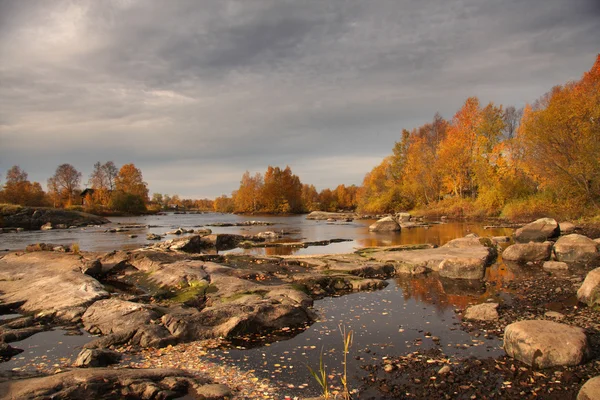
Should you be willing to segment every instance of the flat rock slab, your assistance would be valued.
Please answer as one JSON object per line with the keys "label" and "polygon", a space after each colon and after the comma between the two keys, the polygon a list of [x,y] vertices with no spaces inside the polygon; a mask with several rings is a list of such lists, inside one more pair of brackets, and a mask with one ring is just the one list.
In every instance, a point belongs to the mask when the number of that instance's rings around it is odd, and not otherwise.
{"label": "flat rock slab", "polygon": [[600,376],[596,376],[596,377],[589,379],[583,386],[578,393],[577,400],[600,400]]}
{"label": "flat rock slab", "polygon": [[209,379],[203,376],[193,375],[178,369],[129,369],[89,368],[73,370],[53,375],[26,379],[12,380],[0,383],[0,398],[5,399],[35,400],[42,399],[94,399],[98,398],[109,399],[127,398],[132,399],[150,399],[179,397],[187,394],[190,389],[197,391],[203,385],[209,383]]}
{"label": "flat rock slab", "polygon": [[105,335],[115,333],[130,331],[146,325],[152,322],[160,319],[160,315],[151,307],[144,304],[115,299],[100,300],[96,302],[87,309],[82,318],[85,329],[91,333],[96,334],[100,333]]}
{"label": "flat rock slab", "polygon": [[538,368],[547,368],[557,366],[573,366],[582,363],[590,354],[589,342],[583,329],[551,321],[541,320],[528,320],[512,323],[505,328],[504,339],[504,349],[508,355],[528,365]]}
{"label": "flat rock slab", "polygon": [[0,261],[0,298],[7,302],[22,301],[21,309],[27,312],[42,312],[46,314],[67,315],[69,320],[78,320],[86,306],[97,300],[105,298],[110,295],[97,280],[81,272],[85,265],[79,255],[51,252],[35,252],[26,254],[13,253],[7,254]]}
{"label": "flat rock slab", "polygon": [[600,268],[596,268],[588,273],[582,285],[579,289],[577,293],[577,297],[579,301],[588,305],[589,306],[600,305]]}
{"label": "flat rock slab", "polygon": [[600,254],[597,248],[597,243],[593,240],[585,236],[577,234],[572,234],[560,237],[554,245],[554,252],[557,260],[565,262],[590,262],[600,259]]}
{"label": "flat rock slab", "polygon": [[449,265],[446,269],[448,277],[460,275],[461,274],[449,266],[455,267],[461,264],[468,266],[465,276],[473,272],[473,270],[480,271],[492,261],[496,255],[496,249],[482,245],[480,238],[459,238],[451,241],[441,247],[430,249],[424,249],[404,251],[389,251],[373,252],[369,256],[377,261],[386,262],[393,262],[403,264],[411,271],[418,267],[423,267],[435,271],[439,271],[441,266],[444,261]]}
{"label": "flat rock slab", "polygon": [[474,305],[467,308],[464,313],[463,318],[467,320],[490,321],[498,320],[499,316],[497,310],[499,303],[484,303],[482,304]]}
{"label": "flat rock slab", "polygon": [[550,259],[552,251],[552,242],[547,242],[539,243],[531,242],[529,243],[518,243],[507,247],[502,254],[502,258],[505,260],[520,263],[545,261]]}
{"label": "flat rock slab", "polygon": [[519,243],[538,242],[543,242],[549,239],[558,237],[560,234],[560,227],[556,220],[549,218],[541,218],[520,228],[515,231],[515,241]]}

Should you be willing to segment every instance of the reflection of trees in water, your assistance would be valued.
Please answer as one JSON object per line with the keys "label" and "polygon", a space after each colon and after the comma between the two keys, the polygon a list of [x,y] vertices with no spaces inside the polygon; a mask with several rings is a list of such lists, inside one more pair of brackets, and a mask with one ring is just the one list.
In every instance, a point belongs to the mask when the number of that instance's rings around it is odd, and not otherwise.
{"label": "reflection of trees in water", "polygon": [[[514,279],[514,275],[506,268],[502,265],[495,265],[487,269],[485,281],[473,280],[449,279],[440,278],[437,274],[433,273],[423,276],[408,276],[396,278],[397,285],[402,288],[404,300],[408,300],[412,299],[419,302],[423,302],[432,305],[438,310],[443,312],[451,308],[464,308],[471,304],[480,303],[493,296],[500,291],[506,291],[503,287],[502,283]],[[486,281],[495,283],[491,285],[486,285]]]}
{"label": "reflection of trees in water", "polygon": [[359,245],[365,247],[369,247],[408,244],[421,244],[426,243],[442,245],[453,239],[463,237],[471,233],[474,233],[480,236],[503,236],[512,235],[512,229],[506,228],[485,229],[483,224],[455,222],[455,223],[436,224],[429,227],[406,228],[402,229],[400,233],[371,233],[369,237],[357,239]]}

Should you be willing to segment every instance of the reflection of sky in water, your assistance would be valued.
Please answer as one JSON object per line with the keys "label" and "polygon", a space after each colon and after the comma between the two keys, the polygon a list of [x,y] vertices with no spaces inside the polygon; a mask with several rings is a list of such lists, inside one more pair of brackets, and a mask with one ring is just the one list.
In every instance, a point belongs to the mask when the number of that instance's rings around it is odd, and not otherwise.
{"label": "reflection of sky in water", "polygon": [[[222,222],[231,223],[256,220],[274,223],[270,226],[228,227],[209,227],[215,233],[256,234],[263,231],[288,232],[283,241],[312,241],[336,239],[353,239],[349,242],[337,243],[326,246],[317,246],[299,249],[279,248],[236,250],[243,253],[274,255],[339,253],[351,252],[356,247],[426,243],[443,244],[452,239],[464,236],[469,233],[476,233],[482,236],[510,235],[513,230],[504,228],[484,230],[482,224],[472,223],[453,223],[432,225],[428,228],[413,228],[405,229],[400,233],[369,233],[368,226],[375,221],[369,220],[356,220],[349,223],[306,220],[305,215],[287,216],[244,216],[211,213],[207,214],[174,214],[133,217],[111,217],[112,224],[95,227],[79,228],[65,230],[33,231],[3,234],[0,250],[8,249],[12,250],[23,249],[27,244],[43,242],[67,245],[78,243],[83,251],[109,251],[117,249],[134,249],[147,244],[146,234],[151,233],[161,234],[179,227],[189,228],[198,228],[209,224]],[[141,224],[151,226],[147,228],[124,228],[128,231],[116,233],[105,233],[107,229],[132,224]],[[138,235],[131,239],[129,235]]]}
{"label": "reflection of sky in water", "polygon": [[[455,284],[448,293],[435,277],[406,277],[389,281],[389,286],[381,291],[356,293],[340,297],[326,298],[315,302],[315,307],[321,318],[305,331],[290,339],[273,343],[269,345],[248,350],[235,349],[216,352],[213,357],[238,364],[243,368],[255,370],[257,375],[295,386],[299,395],[316,395],[316,384],[308,371],[306,364],[317,369],[322,348],[329,373],[341,372],[342,342],[339,326],[341,324],[354,331],[354,340],[349,359],[349,376],[356,377],[363,373],[360,367],[365,361],[381,362],[382,358],[405,355],[411,352],[437,346],[432,339],[425,337],[426,333],[440,338],[439,346],[446,355],[464,357],[474,356],[481,357],[502,355],[501,341],[484,339],[482,335],[476,338],[461,330],[453,309],[463,304],[453,304],[454,299],[460,299],[459,303],[481,301],[485,291],[475,290],[466,284],[464,296],[456,295],[451,291],[460,291],[460,284]],[[301,384],[308,384],[309,389],[297,389]],[[351,387],[359,386],[354,377]],[[355,360],[358,355],[364,360]]]}

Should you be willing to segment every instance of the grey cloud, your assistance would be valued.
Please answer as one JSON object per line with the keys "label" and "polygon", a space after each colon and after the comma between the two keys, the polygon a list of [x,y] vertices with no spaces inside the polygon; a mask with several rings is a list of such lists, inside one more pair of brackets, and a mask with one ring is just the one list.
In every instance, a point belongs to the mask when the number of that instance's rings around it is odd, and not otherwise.
{"label": "grey cloud", "polygon": [[33,179],[44,182],[59,163],[70,162],[87,174],[96,160],[113,160],[118,164],[132,162],[141,167],[152,191],[211,196],[232,191],[244,170],[263,171],[267,165],[288,165],[307,182],[322,185],[359,183],[377,160],[389,153],[402,128],[413,128],[431,119],[436,110],[449,119],[468,96],[479,96],[481,101],[520,105],[533,101],[554,85],[578,77],[593,64],[600,32],[600,9],[596,0],[424,1],[211,1],[181,0],[176,2],[127,0],[75,2],[59,1],[0,1],[0,174],[15,163],[21,165]]}

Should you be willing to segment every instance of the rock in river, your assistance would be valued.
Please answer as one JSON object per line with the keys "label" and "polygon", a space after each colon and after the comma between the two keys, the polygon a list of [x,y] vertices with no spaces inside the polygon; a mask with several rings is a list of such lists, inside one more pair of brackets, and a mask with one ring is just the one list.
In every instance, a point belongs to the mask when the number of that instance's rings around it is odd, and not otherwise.
{"label": "rock in river", "polygon": [[558,237],[560,234],[560,230],[559,225],[556,220],[549,218],[541,218],[520,228],[515,231],[515,241],[519,243],[538,242],[543,242],[549,239]]}
{"label": "rock in river", "polygon": [[567,262],[592,262],[600,258],[600,254],[597,248],[597,243],[593,240],[585,236],[577,234],[572,234],[560,237],[554,246],[554,250],[557,260]]}
{"label": "rock in river", "polygon": [[474,305],[467,308],[465,311],[463,318],[467,320],[490,321],[498,320],[499,316],[497,310],[499,303],[484,303],[482,304]]}
{"label": "rock in river", "polygon": [[510,324],[505,328],[504,339],[504,349],[508,355],[536,368],[545,368],[557,366],[573,366],[582,363],[590,354],[590,348],[585,331],[581,328],[546,320],[526,320]]}
{"label": "rock in river", "polygon": [[387,216],[377,221],[369,226],[369,231],[376,232],[396,232],[401,230],[401,227],[395,219],[391,216]]}
{"label": "rock in river", "polygon": [[579,301],[588,305],[589,306],[600,305],[600,268],[596,268],[588,273],[582,285],[577,292],[577,297]]}
{"label": "rock in river", "polygon": [[550,259],[552,250],[552,242],[539,243],[531,242],[529,243],[517,243],[506,248],[502,254],[502,258],[508,261],[512,261],[520,263],[545,261]]}

